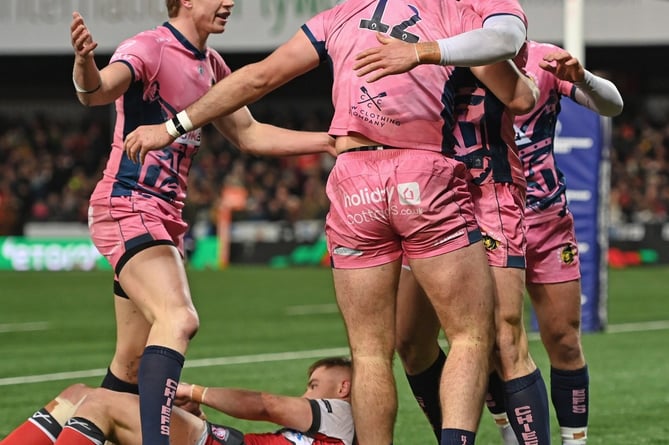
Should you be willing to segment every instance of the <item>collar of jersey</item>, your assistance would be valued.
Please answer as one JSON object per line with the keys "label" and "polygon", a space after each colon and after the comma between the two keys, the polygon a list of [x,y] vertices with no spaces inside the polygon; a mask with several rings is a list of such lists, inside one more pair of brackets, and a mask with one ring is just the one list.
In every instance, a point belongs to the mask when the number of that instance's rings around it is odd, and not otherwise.
{"label": "collar of jersey", "polygon": [[201,51],[195,47],[192,43],[187,40],[185,36],[178,31],[175,27],[168,22],[162,24],[169,29],[181,44],[193,54],[196,59],[200,60],[204,60],[206,57],[206,53]]}

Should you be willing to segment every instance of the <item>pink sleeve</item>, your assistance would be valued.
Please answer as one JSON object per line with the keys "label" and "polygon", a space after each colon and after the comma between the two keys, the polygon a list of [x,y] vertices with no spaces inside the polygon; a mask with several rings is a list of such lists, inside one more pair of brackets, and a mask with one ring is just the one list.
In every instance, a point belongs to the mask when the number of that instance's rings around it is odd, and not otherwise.
{"label": "pink sleeve", "polygon": [[311,35],[309,37],[322,42],[327,40],[327,27],[325,26],[327,21],[326,15],[326,11],[316,15],[310,19],[304,24],[303,29],[308,30]]}
{"label": "pink sleeve", "polygon": [[573,98],[573,95],[575,87],[574,84],[568,81],[562,80],[556,78],[557,80],[557,85],[556,87],[559,93],[560,94],[568,97]]}
{"label": "pink sleeve", "polygon": [[470,4],[477,14],[481,16],[484,22],[488,18],[494,16],[494,15],[507,14],[513,15],[518,17],[522,20],[526,27],[528,26],[528,21],[524,11],[518,0],[489,0],[485,1],[473,0],[465,0]]}
{"label": "pink sleeve", "polygon": [[119,61],[127,64],[133,72],[134,81],[145,81],[153,78],[158,65],[162,51],[160,46],[155,38],[141,34],[126,40],[119,45],[110,60],[110,63]]}

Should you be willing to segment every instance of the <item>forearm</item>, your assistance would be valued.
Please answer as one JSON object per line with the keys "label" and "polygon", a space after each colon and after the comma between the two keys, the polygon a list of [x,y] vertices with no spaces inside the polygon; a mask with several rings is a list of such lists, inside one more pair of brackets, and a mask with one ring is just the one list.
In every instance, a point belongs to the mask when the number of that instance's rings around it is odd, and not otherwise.
{"label": "forearm", "polygon": [[[481,29],[472,30],[458,35],[437,41],[439,48],[441,65],[474,66],[489,64],[512,58],[518,53],[526,39],[526,31],[524,23],[517,17],[509,15],[501,15],[501,16],[489,18]],[[435,63],[433,62],[423,62],[419,55],[419,60],[423,63]],[[434,60],[432,55],[428,60]]]}
{"label": "forearm", "polygon": [[102,83],[100,72],[93,57],[82,57],[76,56],[73,68],[72,79],[77,96],[81,103],[85,105],[90,105],[91,99],[91,95],[100,90]]}
{"label": "forearm", "polygon": [[604,116],[615,116],[621,113],[623,108],[623,100],[618,90],[614,84],[608,80],[593,74],[586,70],[584,81],[574,83],[577,88],[577,93],[576,100],[581,104]]}
{"label": "forearm", "polygon": [[269,81],[262,73],[258,73],[255,68],[257,64],[252,64],[241,68],[213,86],[208,92],[185,110],[193,126],[187,131],[204,126],[218,117],[227,115],[260,98],[276,86],[270,85]]}
{"label": "forearm", "polygon": [[265,156],[286,156],[330,152],[334,149],[334,139],[325,132],[314,132],[300,131],[285,129],[271,125],[258,123],[255,132],[247,137],[239,137],[239,147],[242,151],[256,155]]}
{"label": "forearm", "polygon": [[191,400],[207,406],[233,417],[248,420],[268,420],[268,412],[265,406],[263,393],[259,392],[233,388],[216,387],[204,388],[198,385],[193,385],[193,389],[191,392]]}

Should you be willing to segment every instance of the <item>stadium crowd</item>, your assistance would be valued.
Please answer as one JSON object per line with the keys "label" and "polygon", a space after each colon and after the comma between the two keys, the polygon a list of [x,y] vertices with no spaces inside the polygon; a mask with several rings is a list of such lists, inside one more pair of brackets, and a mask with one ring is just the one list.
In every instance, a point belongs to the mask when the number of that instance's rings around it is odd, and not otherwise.
{"label": "stadium crowd", "polygon": [[[22,235],[27,222],[63,221],[86,223],[89,196],[102,171],[107,156],[111,130],[109,116],[61,117],[46,114],[24,115],[0,114],[0,235]],[[235,220],[295,221],[302,219],[322,219],[328,211],[328,203],[324,190],[325,180],[334,160],[327,154],[286,158],[261,158],[242,154],[211,127],[207,127],[203,136],[203,142],[190,178],[188,204],[184,210],[186,219],[192,225],[213,231],[221,189],[226,184],[242,185],[246,190],[248,198],[245,209],[234,213]],[[611,222],[663,222],[669,220],[669,122],[649,114],[626,113],[613,119],[611,162]],[[281,104],[254,111],[259,120],[288,128],[307,130],[325,130],[330,112],[327,107],[307,113],[288,110]]]}
{"label": "stadium crowd", "polygon": [[[85,118],[81,120],[43,115],[17,116],[0,115],[0,235],[22,235],[27,222],[87,222],[88,198],[101,174],[109,151],[110,129],[108,118]],[[221,188],[225,184],[241,185],[247,190],[248,196],[246,208],[235,213],[233,218],[249,220],[286,221],[324,218],[329,206],[324,189],[325,180],[334,160],[328,155],[312,155],[289,158],[259,158],[241,153],[211,127],[206,127],[203,137],[203,141],[190,177],[188,204],[184,210],[186,220],[190,223],[206,221],[213,231]],[[305,118],[295,113],[271,111],[256,113],[261,120],[289,128],[309,130],[322,130],[327,127],[327,113],[314,113]]]}

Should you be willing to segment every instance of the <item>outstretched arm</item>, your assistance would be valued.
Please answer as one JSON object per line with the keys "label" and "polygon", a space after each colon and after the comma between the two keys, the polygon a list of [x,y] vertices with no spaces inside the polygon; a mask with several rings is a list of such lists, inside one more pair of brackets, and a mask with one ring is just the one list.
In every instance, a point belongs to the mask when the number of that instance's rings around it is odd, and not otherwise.
{"label": "outstretched arm", "polygon": [[114,63],[99,71],[94,59],[94,51],[98,44],[93,39],[82,17],[78,12],[74,12],[70,28],[71,36],[71,42],[75,56],[73,70],[73,84],[79,100],[85,106],[104,105],[112,102],[127,90],[132,80],[132,74],[127,66],[121,63]]}
{"label": "outstretched arm", "polygon": [[284,396],[262,392],[234,388],[216,387],[205,388],[198,385],[193,385],[185,383],[180,383],[177,392],[177,398],[180,402],[191,401],[205,405],[236,418],[248,420],[268,421],[282,426],[304,432],[309,430],[313,422],[313,416],[310,401],[303,397],[296,397]]}
{"label": "outstretched arm", "polygon": [[420,64],[434,64],[464,66],[473,66],[489,64],[513,58],[520,50],[526,39],[526,26],[520,18],[510,15],[500,15],[487,19],[482,28],[470,31],[451,37],[431,42],[408,43],[377,33],[377,38],[382,45],[362,51],[356,56],[357,62],[354,67],[359,77],[371,74],[366,81],[373,82],[388,75],[406,72]]}
{"label": "outstretched arm", "polygon": [[132,160],[143,156],[147,151],[154,150],[169,145],[180,135],[211,122],[218,117],[227,115],[255,101],[294,78],[316,67],[320,63],[318,54],[306,35],[301,30],[293,38],[278,48],[262,61],[243,67],[219,82],[201,98],[164,124],[138,127],[125,138],[125,151]]}
{"label": "outstretched arm", "polygon": [[259,122],[254,119],[247,107],[243,107],[231,114],[218,118],[213,122],[216,127],[226,138],[243,152],[261,156],[286,156],[327,152],[336,157],[335,144],[335,139],[324,132],[291,130]]}
{"label": "outstretched arm", "polygon": [[623,108],[623,100],[616,86],[608,80],[593,74],[585,69],[577,58],[573,57],[569,52],[561,50],[547,54],[539,64],[542,69],[550,72],[559,79],[571,82],[577,87],[575,99],[578,103],[604,116],[615,116],[621,113]]}

